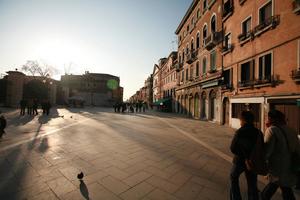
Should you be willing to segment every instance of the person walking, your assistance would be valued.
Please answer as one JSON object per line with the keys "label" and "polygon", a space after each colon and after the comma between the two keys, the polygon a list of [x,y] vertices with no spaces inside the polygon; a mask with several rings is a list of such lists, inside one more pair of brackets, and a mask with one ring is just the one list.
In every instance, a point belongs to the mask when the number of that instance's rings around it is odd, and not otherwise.
{"label": "person walking", "polygon": [[26,103],[26,102],[23,98],[20,102],[20,115],[23,116],[25,115]]}
{"label": "person walking", "polygon": [[231,170],[230,179],[231,184],[230,193],[230,200],[240,200],[242,199],[240,191],[239,183],[239,179],[240,175],[244,172],[246,177],[248,188],[248,200],[258,200],[259,198],[257,186],[257,175],[255,172],[248,169],[247,168],[245,163],[247,159],[249,159],[250,155],[254,148],[256,144],[258,139],[260,139],[263,145],[263,135],[261,131],[254,126],[254,115],[249,111],[242,111],[240,118],[240,122],[241,128],[237,130],[235,134],[230,147],[231,151],[234,155],[233,161],[233,165]]}
{"label": "person walking", "polygon": [[[2,114],[0,117],[0,137],[1,139],[4,133],[5,135],[5,130],[7,123],[7,122],[4,116]],[[1,115],[1,110],[0,113]]]}
{"label": "person walking", "polygon": [[264,135],[264,139],[266,146],[266,159],[268,164],[269,172],[267,177],[269,182],[263,190],[261,195],[263,200],[270,200],[279,187],[282,192],[282,198],[285,200],[296,200],[293,192],[292,187],[296,185],[297,179],[296,173],[292,169],[292,153],[300,154],[300,146],[299,141],[297,137],[297,133],[295,132],[286,125],[285,118],[284,114],[277,110],[271,110],[268,114],[267,127],[266,131]]}
{"label": "person walking", "polygon": [[33,102],[33,110],[32,111],[33,115],[38,115],[38,109],[37,111],[38,106],[38,102],[37,99],[34,99]]}
{"label": "person walking", "polygon": [[27,102],[27,113],[28,115],[32,115],[33,113],[33,100],[31,99],[30,98]]}

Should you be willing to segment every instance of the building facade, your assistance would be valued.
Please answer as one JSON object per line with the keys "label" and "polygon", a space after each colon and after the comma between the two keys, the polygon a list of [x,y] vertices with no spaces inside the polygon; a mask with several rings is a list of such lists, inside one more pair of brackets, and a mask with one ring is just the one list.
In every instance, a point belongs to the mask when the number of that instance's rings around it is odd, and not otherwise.
{"label": "building facade", "polygon": [[177,78],[176,65],[178,61],[177,58],[177,52],[171,52],[170,54],[162,66],[160,70],[161,70],[161,93],[160,95],[161,99],[169,99],[170,101],[170,106],[169,111],[171,111],[175,112],[176,102],[175,87],[176,89],[177,83]]}
{"label": "building facade", "polygon": [[235,128],[239,128],[239,122],[238,118],[241,111],[245,109],[252,110],[256,117],[256,127],[264,129],[268,111],[273,108],[280,110],[286,114],[288,125],[294,128],[300,133],[300,108],[297,102],[300,98],[300,60],[300,19],[299,10],[300,6],[299,1],[261,0],[254,1],[248,0],[226,0],[223,5],[223,21],[224,37],[222,50],[223,58],[223,67],[224,87],[222,87],[222,123],[227,124]]}
{"label": "building facade", "polygon": [[19,107],[20,101],[23,99],[29,100],[30,99],[36,99],[40,101],[48,100],[52,105],[56,105],[57,85],[57,81],[50,78],[51,77],[33,76],[27,76],[23,73],[16,70],[17,71],[8,71],[6,77],[5,75],[2,81],[6,83],[3,89],[5,89],[5,100],[4,105],[10,107]]}
{"label": "building facade", "polygon": [[178,38],[178,61],[177,70],[179,79],[178,82],[178,86],[176,89],[176,96],[177,102],[176,111],[183,114],[199,119],[208,120],[220,123],[221,95],[220,87],[222,80],[222,66],[221,47],[220,49],[222,38],[222,1],[212,0],[194,0],[183,18],[176,31]]}
{"label": "building facade", "polygon": [[123,102],[123,89],[120,85],[120,81],[119,77],[107,74],[91,73],[87,72],[83,75],[65,75],[61,76],[61,84],[63,88],[63,94],[65,102],[68,102],[68,98],[73,97],[80,97],[85,101],[85,105],[100,106],[111,106],[118,102]]}

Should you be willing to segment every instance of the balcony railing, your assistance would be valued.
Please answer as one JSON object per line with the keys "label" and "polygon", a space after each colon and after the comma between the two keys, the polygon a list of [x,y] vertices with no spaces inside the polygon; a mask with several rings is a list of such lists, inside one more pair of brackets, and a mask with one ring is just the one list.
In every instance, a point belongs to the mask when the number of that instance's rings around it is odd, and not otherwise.
{"label": "balcony railing", "polygon": [[233,0],[228,0],[223,6],[223,13],[222,15],[223,19],[232,14],[233,12],[234,7],[233,6]]}
{"label": "balcony railing", "polygon": [[243,81],[239,81],[238,86],[241,87],[249,87],[254,86],[255,82],[255,80],[241,80]]}
{"label": "balcony railing", "polygon": [[255,35],[258,35],[264,31],[270,28],[274,28],[278,25],[280,20],[280,16],[279,15],[276,15],[272,16],[266,19],[254,28],[254,31]]}
{"label": "balcony railing", "polygon": [[248,39],[253,39],[254,35],[252,30],[247,31],[249,32],[242,33],[238,35],[238,39],[240,43],[246,41]]}
{"label": "balcony railing", "polygon": [[221,51],[223,55],[229,52],[232,52],[234,48],[234,45],[233,44],[229,44],[226,46],[222,47],[222,50]]}
{"label": "balcony railing", "polygon": [[293,6],[293,12],[299,15],[300,13],[300,0],[294,0],[292,4]]}
{"label": "balcony railing", "polygon": [[233,88],[232,83],[228,83],[222,82],[220,84],[222,90],[231,90]]}
{"label": "balcony railing", "polygon": [[210,50],[215,46],[222,41],[223,32],[221,31],[217,32],[214,32],[204,39],[204,47],[208,50]]}
{"label": "balcony railing", "polygon": [[207,72],[210,74],[217,72],[217,68],[215,67],[211,67],[209,71]]}
{"label": "balcony railing", "polygon": [[298,81],[296,82],[300,81],[300,68],[297,69],[293,70],[292,70],[291,74],[291,78],[296,81]]}
{"label": "balcony railing", "polygon": [[268,76],[262,77],[256,80],[255,81],[255,85],[259,85],[270,84],[274,85],[278,83],[279,81],[279,75],[270,75]]}
{"label": "balcony railing", "polygon": [[194,62],[197,58],[198,54],[198,50],[195,50],[193,51],[188,54],[187,55],[187,63],[190,64]]}
{"label": "balcony railing", "polygon": [[183,63],[181,62],[179,62],[175,64],[176,71],[179,72],[183,67]]}

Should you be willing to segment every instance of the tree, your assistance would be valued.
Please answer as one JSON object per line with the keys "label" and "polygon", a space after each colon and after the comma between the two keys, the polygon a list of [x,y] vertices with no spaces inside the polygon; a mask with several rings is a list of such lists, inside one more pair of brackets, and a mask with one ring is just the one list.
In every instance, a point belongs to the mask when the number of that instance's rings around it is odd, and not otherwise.
{"label": "tree", "polygon": [[52,66],[45,63],[42,63],[35,60],[28,60],[25,65],[22,66],[22,71],[29,73],[33,76],[36,76],[34,75],[38,74],[43,77],[46,77],[47,75],[51,76],[56,73],[57,73],[57,69],[56,69]]}

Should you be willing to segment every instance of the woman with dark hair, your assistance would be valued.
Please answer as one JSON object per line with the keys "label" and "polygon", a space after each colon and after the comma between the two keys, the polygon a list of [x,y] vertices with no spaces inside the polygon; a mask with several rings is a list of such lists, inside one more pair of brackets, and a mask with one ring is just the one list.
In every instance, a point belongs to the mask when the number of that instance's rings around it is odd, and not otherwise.
{"label": "woman with dark hair", "polygon": [[284,200],[295,200],[295,197],[292,188],[297,183],[296,174],[292,171],[291,164],[291,156],[293,152],[300,152],[299,148],[300,146],[296,133],[286,125],[285,116],[283,113],[277,110],[271,110],[268,114],[267,129],[264,135],[264,139],[266,146],[266,158],[268,165],[269,171],[268,180],[269,178],[269,183],[262,192],[262,200],[270,200],[278,188],[280,188],[282,192],[282,196]]}

